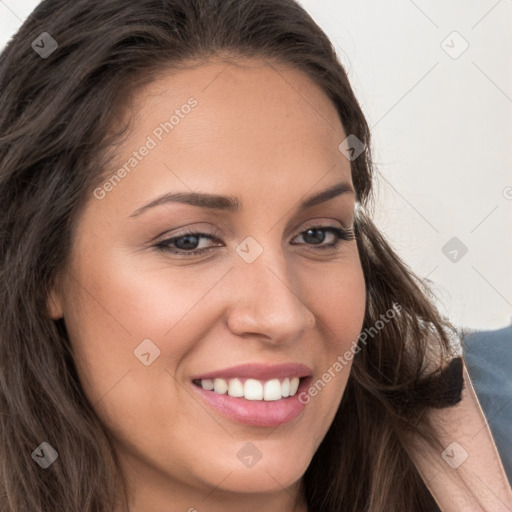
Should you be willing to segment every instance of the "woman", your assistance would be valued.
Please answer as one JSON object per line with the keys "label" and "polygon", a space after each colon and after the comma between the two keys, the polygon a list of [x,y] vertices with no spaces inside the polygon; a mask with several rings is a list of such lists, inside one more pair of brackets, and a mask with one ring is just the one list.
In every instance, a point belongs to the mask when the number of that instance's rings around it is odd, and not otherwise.
{"label": "woman", "polygon": [[432,305],[423,286],[402,263],[369,218],[372,177],[369,129],[345,74],[326,36],[293,0],[110,0],[49,1],[41,3],[10,43],[0,58],[2,328],[1,339],[2,511],[279,511],[419,511],[444,510],[495,510],[512,505],[499,458],[485,423],[477,445],[458,424],[461,412],[471,426],[483,419],[460,359],[454,356],[449,327]]}

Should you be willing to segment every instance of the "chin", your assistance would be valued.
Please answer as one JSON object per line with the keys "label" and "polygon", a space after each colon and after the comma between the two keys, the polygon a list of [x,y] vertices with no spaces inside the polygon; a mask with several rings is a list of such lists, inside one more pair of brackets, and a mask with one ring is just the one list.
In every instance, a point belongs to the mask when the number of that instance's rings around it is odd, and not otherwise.
{"label": "chin", "polygon": [[306,469],[299,471],[295,470],[291,471],[284,471],[280,468],[274,466],[267,470],[262,468],[258,469],[255,468],[243,470],[237,468],[223,483],[220,488],[227,492],[238,493],[244,493],[265,494],[282,491],[285,488],[291,487],[301,479]]}
{"label": "chin", "polygon": [[299,449],[291,451],[288,450],[279,455],[275,453],[270,457],[263,456],[254,465],[247,467],[237,459],[235,464],[231,464],[223,469],[216,468],[214,473],[209,479],[218,486],[219,474],[230,475],[224,480],[219,488],[227,492],[240,493],[267,493],[278,492],[295,484],[302,478],[313,456],[307,457],[302,452],[302,457],[298,457]]}

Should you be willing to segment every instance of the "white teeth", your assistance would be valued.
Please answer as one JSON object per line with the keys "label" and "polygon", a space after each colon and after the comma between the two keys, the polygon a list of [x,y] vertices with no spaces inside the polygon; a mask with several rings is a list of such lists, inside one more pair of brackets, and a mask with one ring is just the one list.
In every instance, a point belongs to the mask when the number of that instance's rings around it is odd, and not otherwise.
{"label": "white teeth", "polygon": [[214,389],[214,385],[212,380],[202,380],[201,382],[202,388],[206,390],[210,390],[210,391]]}
{"label": "white teeth", "polygon": [[221,394],[227,394],[232,397],[242,397],[248,400],[263,401],[274,401],[293,396],[297,393],[300,381],[299,377],[280,379],[275,378],[268,381],[261,381],[254,379],[247,379],[244,384],[239,378],[227,379],[229,380],[219,378],[213,379],[205,379],[200,381],[201,387],[206,390],[215,392]]}
{"label": "white teeth", "polygon": [[278,400],[282,398],[282,388],[281,383],[278,379],[275,379],[265,382],[263,389],[263,396],[264,400],[269,401],[273,401]]}
{"label": "white teeth", "polygon": [[290,380],[289,378],[285,378],[282,383],[282,395],[283,397],[287,397],[290,396]]}
{"label": "white teeth", "polygon": [[296,393],[298,389],[299,385],[299,378],[295,377],[290,380],[290,396],[294,396]]}
{"label": "white teeth", "polygon": [[228,385],[226,381],[227,380],[215,378],[213,382],[214,386],[214,391],[217,393],[221,394],[225,394],[226,393],[228,389]]}
{"label": "white teeth", "polygon": [[261,382],[254,379],[248,379],[244,385],[244,398],[248,400],[263,400],[263,386]]}
{"label": "white teeth", "polygon": [[228,395],[232,397],[243,397],[244,395],[244,387],[240,380],[238,379],[231,379],[229,380],[228,391]]}

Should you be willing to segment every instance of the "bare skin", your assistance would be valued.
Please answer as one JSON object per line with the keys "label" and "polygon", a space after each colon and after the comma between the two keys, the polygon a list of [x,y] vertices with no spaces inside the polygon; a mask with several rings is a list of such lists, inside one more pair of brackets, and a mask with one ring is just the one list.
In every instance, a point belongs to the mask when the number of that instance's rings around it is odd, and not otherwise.
{"label": "bare skin", "polygon": [[[245,363],[277,364],[300,363],[310,367],[315,382],[349,349],[362,328],[365,300],[364,280],[355,240],[340,240],[329,226],[347,230],[353,226],[355,200],[349,162],[337,147],[347,137],[334,107],[324,93],[302,72],[257,60],[245,60],[235,65],[215,60],[192,69],[165,72],[136,95],[134,103],[136,118],[128,139],[120,146],[113,174],[151,137],[157,143],[122,180],[104,192],[91,196],[79,220],[69,263],[60,274],[48,302],[51,317],[65,319],[84,391],[113,437],[131,495],[131,511],[306,512],[300,486],[302,477],[332,421],[343,394],[350,370],[350,363],[340,371],[294,420],[272,427],[243,424],[215,410],[198,396],[191,377]],[[133,213],[162,194],[180,191],[235,196],[243,205],[242,211],[230,212],[177,203],[160,204],[132,217]],[[158,242],[185,235],[184,230],[211,233],[214,239],[198,238],[194,249],[168,243],[168,250],[155,248]],[[341,182],[347,190],[326,201],[298,212],[298,205],[306,198]],[[159,348],[161,354],[146,367],[133,353],[145,338]],[[255,465],[247,468],[236,455],[250,441],[262,455]],[[154,130],[180,108],[179,123],[158,141]],[[262,253],[249,264],[236,250],[240,243],[249,252],[261,247]],[[201,255],[181,256],[171,250],[188,252],[209,248]],[[309,227],[327,226],[316,235],[306,235]],[[198,102],[194,108],[181,108],[192,97]],[[338,248],[320,249],[339,240]],[[258,244],[243,245],[248,236]]]}

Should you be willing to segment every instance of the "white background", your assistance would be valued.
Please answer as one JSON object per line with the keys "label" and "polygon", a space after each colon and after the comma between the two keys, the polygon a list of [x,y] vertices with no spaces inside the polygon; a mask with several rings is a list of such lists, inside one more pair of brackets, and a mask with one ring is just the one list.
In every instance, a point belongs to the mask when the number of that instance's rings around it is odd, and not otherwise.
{"label": "white background", "polygon": [[[299,0],[332,40],[372,129],[374,158],[379,177],[376,221],[402,257],[418,275],[432,280],[443,311],[456,326],[477,329],[495,329],[508,325],[512,317],[512,122],[512,0],[451,1],[389,0]],[[39,2],[30,0],[0,0],[0,49],[4,46]],[[458,249],[450,248],[452,261],[442,252],[443,245],[455,236],[469,249],[465,255]]]}

